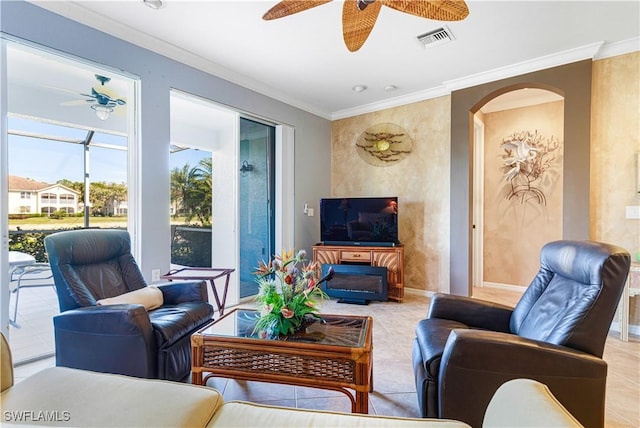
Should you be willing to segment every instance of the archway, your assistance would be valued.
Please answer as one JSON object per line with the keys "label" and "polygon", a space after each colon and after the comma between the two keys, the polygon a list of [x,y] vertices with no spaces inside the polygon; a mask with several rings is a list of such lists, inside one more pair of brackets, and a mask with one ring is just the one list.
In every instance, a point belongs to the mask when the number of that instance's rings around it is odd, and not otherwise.
{"label": "archway", "polygon": [[560,90],[535,83],[529,83],[502,88],[490,94],[474,107],[473,170],[472,283],[473,287],[490,286],[500,288],[522,289],[527,286],[538,270],[538,253],[545,243],[562,238],[562,203],[564,98]]}
{"label": "archway", "polygon": [[562,231],[563,239],[589,239],[589,204],[591,71],[592,61],[589,59],[573,63],[459,90],[452,92],[451,109],[451,191],[450,276],[451,282],[450,293],[460,295],[470,295],[471,289],[472,231],[472,163],[473,155],[472,140],[474,115],[478,108],[505,89],[534,84],[541,88],[555,88],[565,96],[564,133],[565,154],[563,161],[563,198]]}

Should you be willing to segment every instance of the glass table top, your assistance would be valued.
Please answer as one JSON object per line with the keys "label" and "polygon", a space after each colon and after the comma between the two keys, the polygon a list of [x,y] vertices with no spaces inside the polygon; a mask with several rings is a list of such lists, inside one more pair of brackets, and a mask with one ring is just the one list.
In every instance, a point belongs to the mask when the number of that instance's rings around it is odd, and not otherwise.
{"label": "glass table top", "polygon": [[366,335],[370,325],[370,317],[364,317],[321,314],[322,320],[315,319],[302,331],[294,334],[274,339],[266,339],[260,337],[254,329],[260,314],[255,310],[235,309],[199,332],[200,334],[224,337],[231,337],[261,340],[287,341],[349,347],[364,347]]}

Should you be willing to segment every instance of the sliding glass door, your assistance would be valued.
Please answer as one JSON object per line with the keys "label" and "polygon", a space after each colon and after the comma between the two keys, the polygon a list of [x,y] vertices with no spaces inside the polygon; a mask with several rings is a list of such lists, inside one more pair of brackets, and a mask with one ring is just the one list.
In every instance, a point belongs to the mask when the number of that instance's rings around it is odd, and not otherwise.
{"label": "sliding glass door", "polygon": [[275,252],[274,244],[275,238],[275,224],[274,220],[275,192],[274,158],[275,148],[275,127],[245,118],[240,119],[240,177],[239,181],[240,205],[239,215],[240,227],[240,264],[239,268],[240,288],[240,298],[256,295],[258,289],[253,273],[261,260],[268,261]]}

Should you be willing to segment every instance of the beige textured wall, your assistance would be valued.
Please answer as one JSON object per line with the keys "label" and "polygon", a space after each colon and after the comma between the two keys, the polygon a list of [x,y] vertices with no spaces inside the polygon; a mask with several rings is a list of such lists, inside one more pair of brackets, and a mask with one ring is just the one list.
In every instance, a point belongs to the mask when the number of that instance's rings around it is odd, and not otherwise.
{"label": "beige textured wall", "polygon": [[[434,291],[449,291],[449,262],[450,144],[451,104],[450,97],[443,97],[355,117],[334,121],[332,128],[332,146],[331,187],[333,196],[397,195],[400,199],[400,238],[405,245],[406,287]],[[591,238],[615,243],[631,250],[640,251],[640,220],[625,220],[625,205],[640,204],[634,192],[635,180],[635,153],[640,152],[640,53],[636,53],[595,61],[593,65],[591,152]],[[359,135],[371,125],[384,122],[396,123],[409,131],[414,140],[414,153],[396,165],[388,168],[369,166],[357,153],[354,144]],[[640,297],[632,300],[632,324],[640,325]]]}
{"label": "beige textured wall", "polygon": [[[632,254],[640,250],[640,219],[625,219],[625,207],[629,205],[640,205],[640,196],[637,192],[636,172],[639,167],[636,163],[636,154],[640,152],[640,52],[633,53],[595,61],[593,65],[592,95],[591,164],[591,227],[590,234],[593,239],[612,243],[628,249]],[[640,297],[631,299],[631,324],[640,324]]]}
{"label": "beige textured wall", "polygon": [[[442,97],[332,122],[332,156],[331,179],[332,196],[399,196],[399,238],[405,247],[405,286],[424,290],[448,292],[449,288],[449,269],[450,139],[450,97]],[[355,142],[368,127],[381,123],[394,123],[404,128],[413,139],[413,151],[409,156],[394,165],[386,167],[373,166],[364,161],[356,151]]]}
{"label": "beige textured wall", "polygon": [[[485,114],[484,157],[484,261],[483,278],[485,282],[511,285],[528,286],[539,269],[539,252],[545,243],[562,238],[562,157],[564,100],[538,105],[513,109]],[[517,194],[513,194],[511,182],[505,180],[503,140],[515,133],[524,131],[537,132],[546,144],[551,138],[558,143],[558,148],[545,154],[539,149],[536,159],[547,160],[549,165],[537,180],[531,182],[531,186],[541,192],[544,197],[542,201],[533,190],[525,191],[524,186],[516,188]],[[552,148],[550,141],[546,146]],[[514,181],[520,180],[519,175]]]}

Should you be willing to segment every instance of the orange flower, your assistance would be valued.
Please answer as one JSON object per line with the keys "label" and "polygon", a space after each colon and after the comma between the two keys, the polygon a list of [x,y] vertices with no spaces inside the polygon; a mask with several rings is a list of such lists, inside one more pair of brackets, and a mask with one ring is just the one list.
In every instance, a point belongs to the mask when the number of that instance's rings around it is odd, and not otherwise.
{"label": "orange flower", "polygon": [[295,314],[294,311],[291,310],[286,307],[282,307],[281,310],[282,315],[286,318],[288,319],[292,318]]}
{"label": "orange flower", "polygon": [[303,271],[314,271],[319,268],[319,263],[317,262],[312,262],[303,266]]}
{"label": "orange flower", "polygon": [[275,256],[276,259],[281,261],[283,265],[285,264],[293,258],[293,250],[282,250],[281,254]]}
{"label": "orange flower", "polygon": [[259,264],[254,273],[256,275],[263,276],[271,273],[272,271],[272,263],[270,260],[268,264],[263,263],[265,262],[260,260]]}

